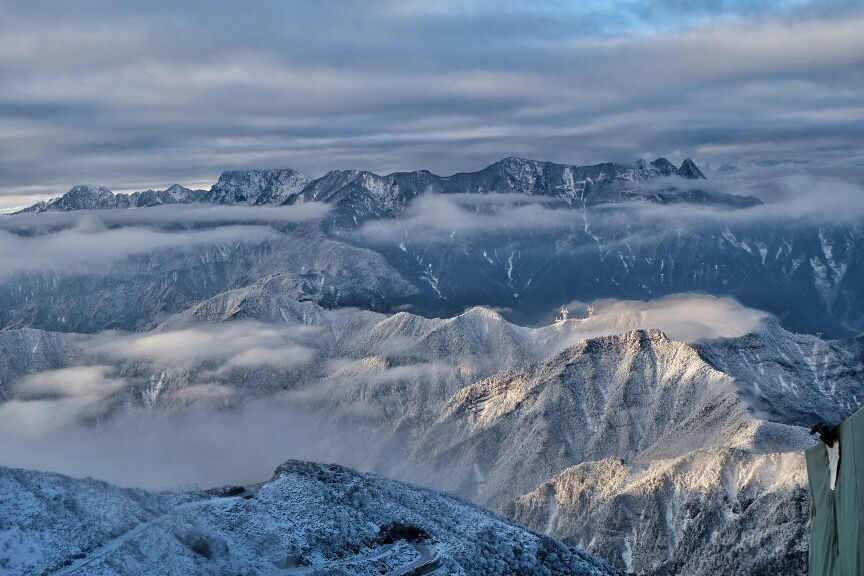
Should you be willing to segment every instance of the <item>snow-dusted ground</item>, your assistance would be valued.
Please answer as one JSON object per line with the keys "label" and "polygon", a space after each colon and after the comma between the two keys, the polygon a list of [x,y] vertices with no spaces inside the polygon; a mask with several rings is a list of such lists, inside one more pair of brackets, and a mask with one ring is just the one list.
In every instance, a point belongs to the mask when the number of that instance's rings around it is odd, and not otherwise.
{"label": "snow-dusted ground", "polygon": [[170,502],[141,490],[119,489],[103,482],[91,480],[73,480],[62,475],[0,468],[0,571],[5,574],[36,574],[51,573],[61,568],[67,563],[85,556],[102,545],[162,516],[170,510]]}
{"label": "snow-dusted ground", "polygon": [[230,496],[200,493],[183,496],[159,496],[138,491],[126,491],[92,481],[76,480],[52,474],[0,469],[0,519],[0,568],[11,574],[91,574],[110,575],[157,574],[354,574],[358,575],[461,574],[560,574],[601,576],[619,573],[600,561],[451,496],[330,465],[291,461],[279,466],[272,480],[247,493]]}

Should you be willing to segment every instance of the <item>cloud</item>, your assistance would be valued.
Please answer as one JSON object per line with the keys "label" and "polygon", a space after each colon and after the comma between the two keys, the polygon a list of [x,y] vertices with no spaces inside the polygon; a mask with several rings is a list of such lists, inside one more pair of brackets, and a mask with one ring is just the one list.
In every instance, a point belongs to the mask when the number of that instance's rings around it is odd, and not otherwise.
{"label": "cloud", "polygon": [[82,226],[82,223],[93,222],[105,227],[158,226],[177,224],[193,225],[198,224],[248,224],[293,223],[318,220],[326,216],[333,207],[321,203],[311,202],[292,206],[232,206],[201,204],[197,203],[165,205],[136,209],[80,210],[66,212],[47,212],[36,214],[25,213],[0,217],[0,229],[14,231],[52,230]]}
{"label": "cloud", "polygon": [[62,230],[52,234],[33,236],[26,236],[0,231],[0,278],[24,272],[55,271],[70,273],[106,266],[117,260],[136,255],[167,250],[180,250],[204,246],[232,244],[239,242],[259,243],[277,234],[272,228],[265,226],[229,226],[212,229],[181,232],[168,232],[142,228],[102,229],[84,227]]}
{"label": "cloud", "polygon": [[160,365],[175,365],[198,367],[206,363],[218,365],[215,375],[223,374],[233,368],[264,367],[287,370],[311,362],[315,357],[315,350],[302,344],[320,332],[319,327],[300,325],[277,325],[248,320],[222,323],[197,323],[182,329],[126,334],[107,332],[81,343],[81,348],[86,354],[99,358],[108,358],[119,361],[134,360],[144,360]]}
{"label": "cloud", "polygon": [[28,376],[19,381],[15,387],[16,399],[0,404],[0,434],[7,438],[17,434],[36,436],[74,425],[83,420],[103,415],[109,408],[107,401],[112,395],[127,386],[125,379],[109,376],[114,371],[110,366],[94,365],[45,371]]}
{"label": "cloud", "polygon": [[26,396],[52,395],[63,397],[92,397],[103,398],[126,385],[123,380],[107,376],[112,370],[111,366],[96,366],[72,367],[45,371],[25,377],[17,384],[16,389],[19,394]]}
{"label": "cloud", "polygon": [[575,209],[561,199],[549,197],[533,197],[517,194],[426,194],[415,199],[399,220],[367,222],[358,232],[359,240],[377,245],[423,250],[437,244],[466,245],[466,250],[491,251],[513,241],[524,249],[530,248],[530,241],[545,237],[554,238],[558,250],[596,250],[595,242],[602,241],[602,250],[625,249],[629,241],[653,242],[669,230],[715,231],[723,227],[757,226],[789,223],[813,225],[859,224],[864,218],[864,181],[827,176],[792,173],[780,175],[775,172],[765,174],[748,169],[753,179],[740,175],[715,182],[686,180],[676,177],[648,180],[640,192],[648,196],[660,192],[667,196],[681,195],[695,189],[724,197],[729,194],[757,196],[764,204],[743,208],[736,208],[720,203],[681,202],[668,204],[645,201],[613,202]]}
{"label": "cloud", "polygon": [[415,199],[399,221],[376,221],[365,224],[359,232],[361,237],[374,242],[398,240],[403,238],[430,243],[458,241],[480,235],[496,235],[519,234],[541,230],[548,232],[573,226],[574,214],[571,210],[553,210],[547,204],[564,205],[562,201],[552,198],[540,198],[517,194],[425,194]]}
{"label": "cloud", "polygon": [[[0,405],[0,433],[19,434],[36,437],[102,419],[115,419],[120,404],[139,405],[143,397],[145,405],[175,406],[193,404],[201,406],[234,407],[252,400],[253,394],[238,395],[237,384],[247,385],[245,371],[256,370],[252,384],[265,390],[274,377],[281,386],[294,381],[286,374],[313,363],[318,355],[313,342],[321,330],[313,326],[272,324],[253,321],[240,321],[215,324],[203,323],[189,324],[184,328],[143,333],[106,332],[83,339],[77,343],[72,358],[84,365],[45,371],[22,377],[12,385],[13,399]],[[271,378],[263,371],[276,371]]]}
{"label": "cloud", "polygon": [[[831,176],[811,175],[799,169],[791,169],[785,174],[776,173],[760,174],[759,170],[747,169],[746,174],[724,181],[701,183],[697,187],[704,191],[756,196],[764,203],[744,209],[732,209],[719,205],[693,203],[668,205],[649,203],[610,204],[598,207],[595,212],[601,219],[618,220],[622,218],[632,220],[634,224],[649,224],[666,221],[677,227],[696,228],[721,225],[755,225],[793,221],[807,224],[828,225],[857,224],[864,220],[864,181]],[[692,183],[676,178],[647,183],[646,192],[662,190],[667,193],[682,193],[694,187]]]}
{"label": "cloud", "polygon": [[[280,400],[299,409],[325,413],[335,422],[350,421],[366,422],[376,428],[391,429],[394,423],[417,416],[413,412],[432,396],[438,396],[443,401],[461,386],[468,384],[480,371],[477,367],[482,364],[490,367],[496,363],[495,359],[460,358],[458,365],[444,361],[423,361],[409,355],[402,355],[403,350],[396,350],[387,355],[368,356],[357,359],[342,358],[328,362],[321,378],[312,385],[286,391],[279,395]],[[497,369],[487,369],[484,374],[494,373]]]}
{"label": "cloud", "polygon": [[0,279],[24,272],[59,271],[68,272],[104,267],[127,257],[163,251],[183,251],[202,247],[264,242],[282,234],[268,224],[295,223],[319,219],[329,211],[329,207],[313,203],[307,205],[284,207],[238,207],[195,205],[165,206],[141,209],[82,211],[0,216]]}
{"label": "cloud", "polygon": [[263,367],[287,370],[310,362],[316,357],[313,349],[301,346],[289,346],[275,348],[253,347],[242,351],[229,358],[223,367],[223,371],[235,368],[256,368]]}
{"label": "cloud", "polygon": [[83,418],[99,415],[98,403],[88,398],[77,398],[73,397],[51,400],[11,400],[0,405],[0,431],[4,432],[4,437],[10,442],[13,435],[20,436],[40,436],[50,431],[62,429],[79,422]]}
{"label": "cloud", "polygon": [[776,219],[789,218],[828,224],[844,223],[861,220],[864,215],[864,162],[849,157],[822,167],[804,162],[783,162],[738,166],[733,165],[709,172],[716,189],[735,194],[752,195],[760,198],[766,204],[753,212],[753,219]]}
{"label": "cloud", "polygon": [[223,169],[292,166],[314,176],[332,168],[366,168],[381,172],[426,168],[442,174],[479,168],[508,154],[579,164],[664,155],[678,161],[690,154],[698,161],[790,157],[822,162],[862,154],[862,13],[860,3],[793,1],[696,3],[670,0],[646,6],[638,2],[395,2],[388,0],[300,3],[260,1],[252,11],[238,4],[148,2],[128,5],[92,0],[48,11],[20,1],[5,2],[0,10],[0,208],[24,203],[21,194],[51,196],[77,182],[96,182],[120,189],[163,188],[175,182],[199,187],[213,182]]}
{"label": "cloud", "polygon": [[[557,344],[556,348],[560,350],[582,339],[617,334],[631,330],[653,328],[661,330],[672,340],[691,343],[709,339],[740,336],[755,330],[763,319],[772,317],[769,313],[746,307],[733,298],[691,294],[678,294],[650,301],[637,301],[605,299],[588,304],[576,301],[567,304],[568,309],[581,317],[571,335]],[[585,315],[590,306],[591,312],[590,316]]]}
{"label": "cloud", "polygon": [[[138,409],[128,410],[94,427],[73,423],[62,410],[49,410],[30,402],[24,403],[10,402],[0,405],[0,425],[4,440],[0,445],[0,461],[5,466],[54,471],[81,477],[90,476],[122,485],[159,489],[195,481],[203,488],[228,484],[247,484],[267,480],[276,465],[290,458],[328,462],[338,461],[360,469],[369,469],[376,461],[382,470],[386,465],[388,443],[352,422],[336,423],[326,416],[274,401],[254,402],[235,410],[219,409],[218,396],[230,393],[215,386],[202,385],[186,391],[187,395],[197,398],[207,397],[211,402],[169,412]],[[48,422],[58,415],[64,421],[61,425]],[[383,451],[376,456],[374,447]]]}

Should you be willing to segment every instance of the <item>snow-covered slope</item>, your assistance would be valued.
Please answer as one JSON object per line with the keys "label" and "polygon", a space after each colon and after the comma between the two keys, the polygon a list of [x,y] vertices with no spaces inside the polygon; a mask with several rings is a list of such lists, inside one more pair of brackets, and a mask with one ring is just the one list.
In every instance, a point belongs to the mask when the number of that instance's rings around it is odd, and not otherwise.
{"label": "snow-covered slope", "polygon": [[228,488],[183,496],[158,496],[139,491],[123,490],[98,482],[18,470],[0,469],[0,568],[16,574],[204,574],[236,573],[283,574],[407,575],[412,574],[530,574],[602,576],[620,573],[594,558],[450,496],[335,466],[289,461],[279,467],[271,481],[244,490]]}
{"label": "snow-covered slope", "polygon": [[125,208],[129,206],[129,199],[123,195],[115,195],[105,187],[88,185],[77,185],[72,188],[64,195],[47,201],[38,203],[21,211],[23,213],[37,213],[47,211],[66,211],[88,209]]}
{"label": "snow-covered slope", "polygon": [[416,449],[417,458],[424,458],[449,471],[447,489],[469,494],[479,502],[495,507],[564,469],[580,462],[612,457],[645,462],[705,447],[736,444],[752,422],[746,404],[737,394],[732,379],[701,360],[691,347],[669,340],[657,330],[641,330],[624,334],[587,340],[525,369],[504,372],[461,389],[449,402],[436,424],[426,433]]}
{"label": "snow-covered slope", "polygon": [[801,452],[755,455],[747,450],[724,448],[696,451],[675,459],[653,461],[647,468],[636,467],[616,458],[584,463],[568,469],[514,502],[507,514],[537,530],[543,530],[572,545],[583,547],[621,568],[639,574],[684,574],[690,576],[710,576],[722,574],[805,574],[806,568],[809,510],[806,472]]}
{"label": "snow-covered slope", "polygon": [[[172,405],[178,394],[204,377],[238,391],[231,403],[241,403],[289,388],[310,387],[339,393],[327,398],[327,411],[338,407],[341,414],[350,414],[358,396],[375,397],[377,402],[399,404],[404,417],[433,416],[450,395],[474,381],[533,362],[586,336],[619,331],[631,321],[598,323],[595,319],[573,320],[539,328],[529,328],[511,324],[495,311],[476,307],[452,318],[432,319],[404,312],[391,315],[356,309],[328,310],[315,302],[322,302],[321,285],[314,275],[274,274],[244,288],[227,291],[200,303],[158,325],[153,331],[134,334],[108,334],[96,337],[28,329],[0,331],[3,352],[0,356],[0,398],[10,394],[10,388],[18,378],[40,371],[84,365],[109,365],[133,384],[134,394],[117,402],[138,405],[145,397],[147,407]],[[172,357],[166,359],[122,353],[137,342],[187,338],[216,331],[228,338],[234,328],[245,334],[244,323],[254,323],[255,330],[276,330],[294,343],[308,348],[313,354],[303,366],[286,368],[258,366],[252,378],[245,370],[214,374],[210,363]],[[350,376],[354,386],[350,391],[337,383]],[[106,342],[119,343],[106,352]]]}
{"label": "snow-covered slope", "polygon": [[248,205],[281,204],[299,193],[310,183],[311,179],[301,173],[288,169],[281,170],[252,170],[223,172],[218,181],[200,200],[208,203],[234,205]]}
{"label": "snow-covered slope", "polygon": [[[729,194],[704,184],[703,175],[690,160],[677,167],[664,159],[627,165],[611,163],[577,166],[508,157],[479,171],[441,177],[426,171],[400,172],[382,176],[361,170],[333,171],[312,181],[292,170],[225,172],[209,191],[192,191],[175,186],[165,190],[116,195],[101,187],[77,186],[63,197],[29,208],[30,212],[139,207],[179,202],[255,205],[295,204],[309,201],[324,202],[332,209],[319,229],[334,251],[351,252],[356,267],[363,258],[376,267],[383,263],[412,285],[411,303],[425,316],[452,315],[474,304],[506,308],[521,322],[536,323],[555,307],[577,299],[586,302],[602,298],[649,299],[691,291],[739,298],[744,304],[776,314],[786,328],[844,338],[864,330],[864,301],[856,293],[864,278],[864,234],[860,225],[831,226],[782,216],[783,211],[766,209],[757,198]],[[261,269],[251,263],[274,248],[308,246],[309,233],[281,233],[280,240],[219,246],[219,254],[187,254],[179,264],[173,251],[124,262],[121,277],[74,272],[26,275],[0,282],[0,323],[56,330],[93,331],[109,325],[132,329],[152,325],[151,311],[176,311],[226,289],[246,286],[273,272],[303,274],[302,268]],[[85,327],[79,309],[90,305],[90,288],[120,282],[146,287],[144,293],[131,295],[123,309],[97,314]],[[375,309],[391,310],[405,303],[406,292],[386,284],[374,293]],[[423,213],[421,204],[432,197],[446,204],[467,201],[469,205],[452,207],[446,218]],[[524,221],[500,206],[502,201],[527,206],[536,219]],[[362,279],[346,278],[339,291],[362,294]],[[488,207],[480,208],[464,195],[487,195]],[[209,265],[219,257],[231,259],[231,271]],[[28,308],[24,301],[38,301],[46,311],[41,316]],[[58,318],[80,318],[74,326],[59,326]],[[188,277],[178,294],[174,273]],[[364,307],[367,294],[350,302]],[[27,222],[27,234],[39,222]],[[134,304],[147,299],[147,307]]]}
{"label": "snow-covered slope", "polygon": [[836,425],[861,407],[864,400],[862,385],[864,381],[864,337],[845,340],[826,340],[812,335],[789,333],[771,319],[764,319],[754,332],[740,337],[716,339],[697,344],[695,348],[706,361],[735,378],[741,389],[756,410],[763,412],[776,421],[812,425],[822,420]]}
{"label": "snow-covered slope", "polygon": [[295,298],[315,300],[328,307],[355,306],[384,309],[417,295],[417,288],[373,250],[353,246],[327,237],[315,222],[276,230],[259,240],[227,241],[190,245],[177,233],[177,245],[160,251],[146,252],[82,269],[21,274],[0,280],[0,325],[4,328],[31,327],[54,331],[91,333],[110,328],[140,330],[152,328],[167,313],[179,312],[227,290],[245,287],[275,274],[282,274],[282,282]]}
{"label": "snow-covered slope", "polygon": [[170,510],[168,501],[143,491],[118,488],[103,482],[92,480],[74,480],[62,475],[4,468],[0,467],[0,574],[37,575],[53,573],[61,567],[142,524],[157,519]]}

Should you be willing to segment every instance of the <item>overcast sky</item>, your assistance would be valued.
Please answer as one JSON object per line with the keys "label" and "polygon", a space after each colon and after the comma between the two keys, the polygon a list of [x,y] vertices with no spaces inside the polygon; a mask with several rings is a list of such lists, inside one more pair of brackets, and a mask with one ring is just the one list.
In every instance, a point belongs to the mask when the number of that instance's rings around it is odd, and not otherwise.
{"label": "overcast sky", "polygon": [[76,183],[102,184],[116,191],[183,185],[208,188],[224,169],[292,167],[314,177],[334,168],[365,168],[379,173],[423,168],[441,174],[478,169],[507,155],[579,164],[666,156],[678,163],[688,155],[703,165],[752,160],[797,160],[804,166],[864,168],[864,9],[860,0],[590,1],[381,0],[117,2],[112,0],[49,2],[5,0],[0,5],[0,210],[63,193]]}

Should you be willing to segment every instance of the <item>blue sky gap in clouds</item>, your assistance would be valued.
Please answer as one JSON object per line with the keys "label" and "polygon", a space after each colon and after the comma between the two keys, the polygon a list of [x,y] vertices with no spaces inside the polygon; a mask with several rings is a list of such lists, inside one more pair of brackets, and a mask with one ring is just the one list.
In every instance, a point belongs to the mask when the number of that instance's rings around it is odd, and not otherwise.
{"label": "blue sky gap in clouds", "polygon": [[373,0],[363,1],[154,2],[125,4],[101,0],[45,4],[12,0],[0,4],[0,210],[61,194],[77,183],[102,184],[116,190],[163,188],[174,183],[206,188],[226,169],[292,167],[315,177],[332,168],[366,168],[380,173],[425,168],[441,174],[478,169],[507,155],[581,164],[666,155],[677,162],[690,155],[699,163],[794,160],[809,166],[843,165],[860,171],[864,156],[864,15],[860,2],[828,1],[699,2],[678,0],[650,2],[548,1],[538,2]]}

